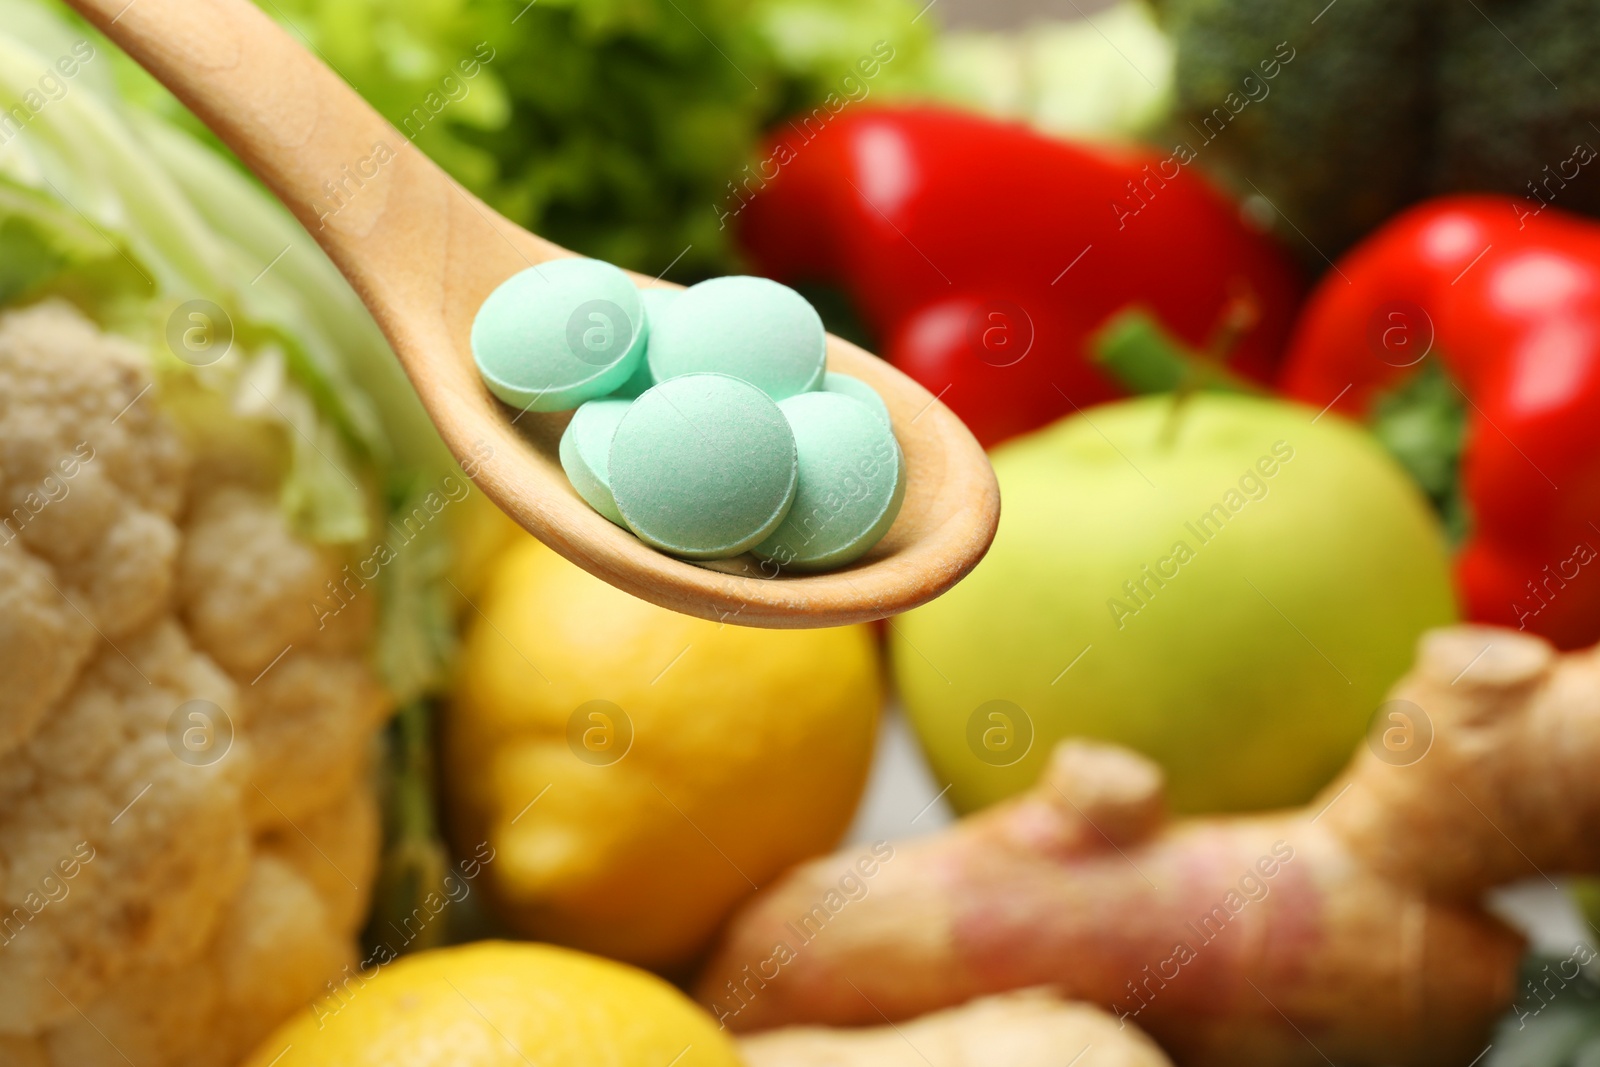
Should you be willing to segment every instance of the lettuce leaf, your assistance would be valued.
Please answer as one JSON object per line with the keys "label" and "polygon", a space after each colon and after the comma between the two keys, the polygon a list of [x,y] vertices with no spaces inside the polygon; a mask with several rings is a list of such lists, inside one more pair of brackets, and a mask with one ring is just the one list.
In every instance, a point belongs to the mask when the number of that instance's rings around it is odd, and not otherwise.
{"label": "lettuce leaf", "polygon": [[[934,24],[913,0],[486,0],[260,0],[265,11],[286,22],[418,146],[505,215],[566,247],[653,275],[672,267],[674,279],[690,280],[737,267],[732,239],[717,210],[756,155],[766,127],[792,111],[813,106],[857,76],[856,101],[900,96],[920,86]],[[894,59],[872,78],[861,81],[854,67],[880,40],[894,48]]]}

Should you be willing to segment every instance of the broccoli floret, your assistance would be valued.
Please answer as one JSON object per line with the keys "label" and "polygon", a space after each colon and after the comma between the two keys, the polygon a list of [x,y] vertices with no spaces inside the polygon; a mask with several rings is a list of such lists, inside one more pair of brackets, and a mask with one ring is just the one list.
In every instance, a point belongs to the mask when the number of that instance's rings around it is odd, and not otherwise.
{"label": "broccoli floret", "polygon": [[1176,40],[1175,101],[1170,134],[1196,149],[1199,166],[1222,179],[1242,197],[1262,196],[1276,209],[1275,227],[1291,247],[1299,247],[1310,261],[1322,265],[1322,253],[1332,257],[1403,204],[1424,195],[1426,177],[1428,65],[1425,59],[1428,5],[1407,0],[1340,0],[1323,11],[1322,2],[1289,4],[1279,0],[1163,0],[1157,7],[1163,24]]}
{"label": "broccoli floret", "polygon": [[1448,45],[1438,53],[1436,73],[1437,124],[1434,187],[1437,191],[1497,191],[1530,198],[1530,209],[1542,200],[1567,210],[1600,215],[1600,89],[1600,2],[1587,0],[1476,0],[1476,5],[1442,5],[1439,23]]}
{"label": "broccoli floret", "polygon": [[[1586,166],[1600,156],[1600,66],[1592,61],[1600,42],[1600,0],[1476,0],[1473,4],[1423,0],[1313,0],[1289,5],[1278,0],[1152,0],[1177,47],[1172,134],[1196,147],[1199,165],[1245,197],[1263,195],[1277,208],[1276,230],[1318,268],[1402,207],[1429,195],[1451,192],[1501,192],[1600,215],[1600,166]],[[1281,48],[1293,49],[1294,57],[1270,82],[1261,78],[1260,63]],[[1250,100],[1244,78],[1254,76],[1266,92],[1260,100]],[[1235,111],[1220,132],[1218,118]]]}

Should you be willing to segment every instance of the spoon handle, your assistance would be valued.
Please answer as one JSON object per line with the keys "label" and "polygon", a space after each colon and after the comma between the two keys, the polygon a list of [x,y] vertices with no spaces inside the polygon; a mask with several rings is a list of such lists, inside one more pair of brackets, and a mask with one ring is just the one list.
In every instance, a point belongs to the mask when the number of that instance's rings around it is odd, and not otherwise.
{"label": "spoon handle", "polygon": [[385,308],[402,314],[416,295],[404,282],[416,278],[418,257],[446,255],[449,236],[428,225],[429,218],[477,214],[474,225],[489,225],[501,232],[517,266],[553,258],[560,250],[503,219],[433,164],[326,64],[248,0],[66,0],[170,90],[238,156],[296,216],[351,281],[385,327]]}
{"label": "spoon handle", "polygon": [[655,552],[593,511],[573,492],[555,456],[561,419],[535,415],[518,424],[486,390],[471,358],[470,329],[481,302],[505,279],[535,264],[571,254],[515,225],[466,191],[372,109],[332,70],[247,0],[66,0],[185,103],[299,219],[353,286],[394,350],[443,439],[486,495],[531,533],[574,562],[624,590],[672,609],[724,622],[777,627],[832,626],[890,615],[929,600],[959,580],[983,556],[997,528],[999,501],[994,475],[976,442],[947,409],[905,376],[845,341],[829,338],[829,366],[865,380],[883,396],[906,456],[908,489],[899,519],[875,554],[845,573],[775,580],[693,566]]}

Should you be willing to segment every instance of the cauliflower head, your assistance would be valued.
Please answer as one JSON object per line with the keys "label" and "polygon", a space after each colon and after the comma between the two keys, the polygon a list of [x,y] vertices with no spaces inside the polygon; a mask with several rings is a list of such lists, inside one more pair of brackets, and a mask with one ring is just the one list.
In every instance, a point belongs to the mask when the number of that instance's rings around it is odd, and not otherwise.
{"label": "cauliflower head", "polygon": [[140,347],[107,333],[63,301],[0,312],[0,1020],[0,1063],[37,1067],[227,1067],[287,1014],[310,1003],[352,958],[373,881],[379,833],[376,807],[365,777],[373,735],[393,706],[366,660],[374,610],[362,601],[330,623],[313,608],[344,565],[340,552],[303,541],[291,531],[268,488],[271,474],[212,465],[193,475],[207,442],[186,437],[163,413],[161,390]]}

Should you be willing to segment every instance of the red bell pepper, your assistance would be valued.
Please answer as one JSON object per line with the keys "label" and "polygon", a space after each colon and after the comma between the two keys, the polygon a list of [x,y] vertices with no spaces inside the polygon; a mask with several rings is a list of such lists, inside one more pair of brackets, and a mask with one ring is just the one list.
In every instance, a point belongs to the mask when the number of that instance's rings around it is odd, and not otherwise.
{"label": "red bell pepper", "polygon": [[1316,289],[1296,330],[1281,378],[1282,389],[1308,403],[1364,418],[1422,373],[1444,373],[1465,407],[1459,483],[1469,526],[1457,563],[1458,594],[1468,618],[1538,632],[1566,649],[1600,640],[1600,565],[1594,565],[1600,541],[1600,225],[1550,208],[1531,211],[1528,202],[1494,195],[1432,200],[1397,217],[1350,252]]}
{"label": "red bell pepper", "polygon": [[1134,302],[1149,308],[1180,340],[1203,346],[1231,300],[1246,292],[1259,308],[1259,321],[1234,349],[1232,367],[1266,380],[1289,330],[1300,284],[1286,258],[1178,155],[1093,148],[1042,136],[1021,126],[934,107],[902,109],[854,108],[820,125],[815,119],[779,129],[761,164],[730,195],[722,220],[739,225],[743,244],[760,272],[788,282],[822,281],[843,288],[889,360],[943,399],[988,446],[1082,408],[1126,392],[1087,357],[1086,341],[1108,316]]}

